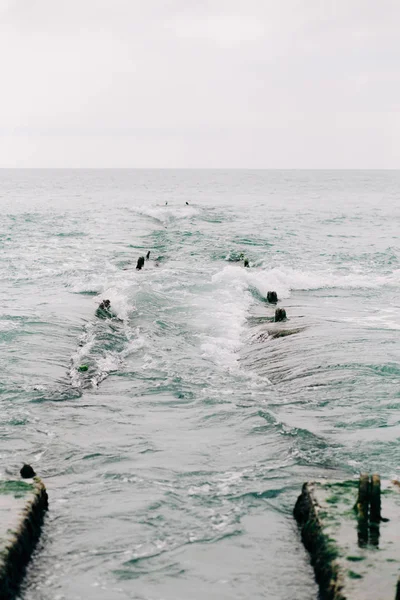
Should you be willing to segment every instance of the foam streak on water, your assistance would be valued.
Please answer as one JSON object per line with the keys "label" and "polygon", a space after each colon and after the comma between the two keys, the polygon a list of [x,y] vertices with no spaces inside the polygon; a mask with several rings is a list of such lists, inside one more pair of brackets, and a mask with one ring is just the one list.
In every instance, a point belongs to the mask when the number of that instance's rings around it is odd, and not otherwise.
{"label": "foam streak on water", "polygon": [[[26,600],[225,599],[309,600],[317,597],[314,580],[290,513],[302,482],[317,476],[353,477],[361,470],[378,470],[382,476],[398,475],[400,422],[399,301],[400,274],[397,196],[400,178],[395,172],[122,171],[5,171],[1,172],[0,261],[0,347],[1,453],[4,474],[15,473],[23,461],[30,462],[47,483],[51,507],[41,544],[21,597]],[[264,301],[268,290],[276,290],[290,318],[285,327],[297,333],[274,338],[273,308]],[[97,318],[96,308],[103,298],[110,298],[114,319]],[[135,270],[137,257],[152,252],[142,271]],[[249,270],[234,260],[242,253],[251,261]]]}

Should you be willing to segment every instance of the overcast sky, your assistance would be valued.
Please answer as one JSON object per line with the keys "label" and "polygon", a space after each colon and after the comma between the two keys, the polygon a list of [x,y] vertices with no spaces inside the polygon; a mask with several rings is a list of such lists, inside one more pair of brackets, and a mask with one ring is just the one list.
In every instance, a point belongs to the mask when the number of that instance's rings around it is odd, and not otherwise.
{"label": "overcast sky", "polygon": [[159,167],[336,168],[400,168],[400,1],[393,0],[0,0],[0,167]]}

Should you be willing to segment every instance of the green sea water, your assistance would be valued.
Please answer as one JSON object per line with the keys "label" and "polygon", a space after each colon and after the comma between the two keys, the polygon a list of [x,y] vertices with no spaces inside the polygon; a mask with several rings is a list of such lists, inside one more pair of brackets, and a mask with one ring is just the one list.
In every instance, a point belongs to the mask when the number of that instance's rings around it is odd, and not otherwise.
{"label": "green sea water", "polygon": [[[400,423],[399,263],[400,171],[174,171],[150,170],[4,171],[0,171],[0,376],[2,476],[14,475],[24,461],[30,463],[47,484],[50,506],[42,538],[20,596],[25,600],[177,600],[230,599],[309,600],[318,596],[313,574],[292,517],[293,506],[303,482],[316,477],[355,478],[360,470],[379,472],[384,477],[398,476]],[[276,291],[289,320],[280,327],[295,333],[276,337],[277,325],[271,322],[276,307],[266,302],[267,291]],[[99,318],[95,311],[102,299],[110,299],[113,318]],[[143,270],[135,270],[137,259],[151,250]],[[235,260],[242,254],[249,260],[250,268]]]}

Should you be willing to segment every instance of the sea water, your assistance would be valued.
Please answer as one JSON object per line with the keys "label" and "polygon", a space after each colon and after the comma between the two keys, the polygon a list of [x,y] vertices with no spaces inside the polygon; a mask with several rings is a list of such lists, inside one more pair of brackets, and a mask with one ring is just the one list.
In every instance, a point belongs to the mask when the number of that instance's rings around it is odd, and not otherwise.
{"label": "sea water", "polygon": [[[1,410],[0,448],[3,477],[14,475],[25,460],[46,482],[50,503],[43,534],[20,596],[26,600],[177,600],[230,599],[309,600],[318,596],[313,574],[291,515],[303,482],[316,477],[353,478],[362,470],[379,472],[385,478],[399,473],[400,399],[400,267],[399,263],[400,173],[395,171],[16,170],[0,172],[0,388]],[[295,333],[282,337],[270,336],[275,306],[266,303],[267,291],[276,291],[289,319],[282,327]],[[102,299],[110,299],[114,319],[100,319],[95,311]],[[137,259],[151,250],[143,270],[136,270]]]}

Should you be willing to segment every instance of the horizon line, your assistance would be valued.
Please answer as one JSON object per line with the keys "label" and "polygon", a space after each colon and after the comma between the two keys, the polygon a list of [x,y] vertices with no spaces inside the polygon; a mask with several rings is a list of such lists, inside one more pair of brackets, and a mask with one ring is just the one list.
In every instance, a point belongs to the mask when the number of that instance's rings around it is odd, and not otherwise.
{"label": "horizon line", "polygon": [[193,171],[399,171],[400,167],[132,167],[118,167],[110,166],[82,167],[50,166],[10,167],[4,167],[0,166],[0,171],[11,170],[15,171],[22,170],[111,170],[155,170],[176,171],[180,170]]}

